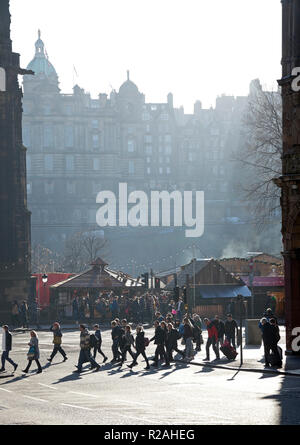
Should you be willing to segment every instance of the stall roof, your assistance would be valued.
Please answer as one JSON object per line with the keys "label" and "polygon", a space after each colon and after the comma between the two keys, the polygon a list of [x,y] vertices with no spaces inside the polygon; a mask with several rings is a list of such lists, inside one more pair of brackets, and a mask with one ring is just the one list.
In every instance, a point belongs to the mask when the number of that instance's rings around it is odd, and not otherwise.
{"label": "stall roof", "polygon": [[231,285],[222,284],[218,285],[213,284],[213,285],[196,285],[197,294],[200,292],[202,298],[208,299],[217,298],[234,298],[241,294],[244,297],[251,297],[251,293],[249,289],[245,284],[245,286]]}

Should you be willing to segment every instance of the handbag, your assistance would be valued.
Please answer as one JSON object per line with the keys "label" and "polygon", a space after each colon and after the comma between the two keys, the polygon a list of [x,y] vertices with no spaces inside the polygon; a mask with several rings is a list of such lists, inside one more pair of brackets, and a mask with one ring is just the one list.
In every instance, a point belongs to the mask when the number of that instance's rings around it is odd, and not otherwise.
{"label": "handbag", "polygon": [[29,360],[33,360],[35,356],[35,348],[34,346],[30,346],[29,350],[27,354],[28,361]]}

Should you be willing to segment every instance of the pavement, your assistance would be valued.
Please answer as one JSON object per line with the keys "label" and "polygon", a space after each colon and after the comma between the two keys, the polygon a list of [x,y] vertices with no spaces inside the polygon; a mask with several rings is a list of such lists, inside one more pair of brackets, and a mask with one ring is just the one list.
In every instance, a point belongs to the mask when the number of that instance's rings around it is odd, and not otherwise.
{"label": "pavement", "polygon": [[[258,348],[248,348],[244,350],[245,363],[255,365],[256,372],[240,372],[238,359],[231,369],[209,363],[201,364],[206,351],[198,352],[193,363],[179,361],[172,364],[169,368],[162,366],[146,371],[144,359],[138,359],[138,365],[131,370],[126,366],[132,361],[130,356],[122,368],[108,362],[112,359],[110,329],[102,329],[103,349],[109,360],[102,365],[102,357],[96,356],[101,368],[99,372],[90,371],[90,366],[86,365],[82,374],[74,374],[79,352],[79,330],[70,325],[63,328],[63,346],[69,358],[65,363],[59,353],[50,365],[47,360],[52,350],[52,335],[48,326],[38,332],[40,349],[40,359],[43,369],[42,374],[36,374],[36,366],[34,362],[29,373],[23,375],[22,370],[26,367],[29,335],[28,331],[15,331],[13,337],[13,349],[10,356],[20,366],[14,373],[10,364],[6,363],[6,372],[0,374],[0,425],[148,425],[261,425],[300,424],[299,400],[300,396],[300,380],[298,375],[285,375],[277,373],[265,373],[263,369],[262,350]],[[154,355],[155,347],[152,343],[147,349],[148,358]],[[151,338],[154,329],[145,327],[146,336]],[[194,365],[197,361],[201,366]]]}

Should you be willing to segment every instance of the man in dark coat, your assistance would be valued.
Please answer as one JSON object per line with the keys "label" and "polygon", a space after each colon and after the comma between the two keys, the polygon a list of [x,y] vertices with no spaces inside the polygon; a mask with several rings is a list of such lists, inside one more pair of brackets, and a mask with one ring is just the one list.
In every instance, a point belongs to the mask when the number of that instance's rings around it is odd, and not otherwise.
{"label": "man in dark coat", "polygon": [[225,328],[225,336],[229,342],[230,343],[231,343],[234,348],[236,348],[235,337],[235,336],[238,331],[238,326],[236,320],[233,319],[232,314],[228,313],[230,314],[227,314],[227,319],[225,323],[224,330]]}
{"label": "man in dark coat", "polygon": [[154,344],[156,344],[157,345],[155,353],[154,362],[151,366],[158,367],[158,358],[159,356],[163,356],[165,360],[165,366],[170,366],[170,364],[168,356],[165,348],[167,335],[167,331],[161,327],[159,321],[155,321],[155,333],[154,337],[150,340],[150,342],[154,340]]}
{"label": "man in dark coat", "polygon": [[184,351],[179,350],[178,348],[178,344],[177,342],[180,336],[178,330],[173,327],[172,323],[168,323],[167,327],[168,331],[166,341],[166,348],[168,356],[169,362],[173,361],[173,357],[172,355],[173,351],[174,351],[180,354],[184,359],[185,355]]}
{"label": "man in dark coat", "polygon": [[1,362],[2,366],[0,370],[2,372],[6,371],[5,370],[5,361],[8,361],[14,368],[15,372],[18,366],[14,361],[9,358],[9,353],[12,349],[12,336],[7,325],[5,325],[1,328],[3,328],[2,347],[2,351]]}
{"label": "man in dark coat", "polygon": [[279,353],[277,344],[280,339],[279,329],[276,323],[276,319],[270,319],[269,323],[266,319],[262,319],[261,325],[263,341],[264,345],[265,357],[265,366],[268,367],[270,366],[270,350],[274,355],[274,361],[276,362],[276,366],[281,367],[282,365],[282,360]]}

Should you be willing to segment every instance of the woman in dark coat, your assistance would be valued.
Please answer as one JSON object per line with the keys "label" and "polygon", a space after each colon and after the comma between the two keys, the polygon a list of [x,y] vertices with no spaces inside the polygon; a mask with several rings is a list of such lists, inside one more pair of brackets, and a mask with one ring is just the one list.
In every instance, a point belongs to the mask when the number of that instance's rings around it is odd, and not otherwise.
{"label": "woman in dark coat", "polygon": [[142,355],[145,360],[147,365],[145,369],[149,370],[150,368],[148,359],[145,350],[146,347],[145,342],[145,336],[144,331],[142,326],[137,326],[136,331],[137,333],[135,341],[136,349],[136,353],[133,361],[129,367],[130,368],[137,365],[137,359],[140,354]]}

